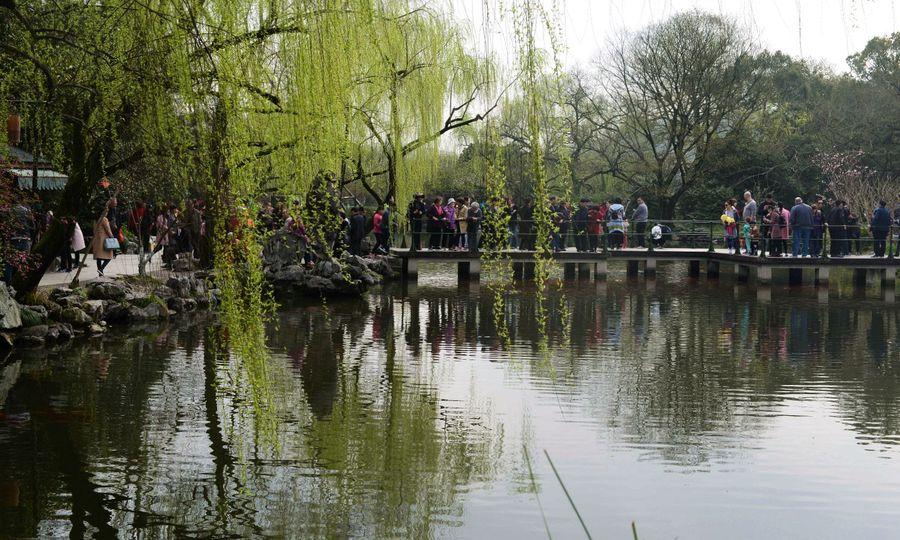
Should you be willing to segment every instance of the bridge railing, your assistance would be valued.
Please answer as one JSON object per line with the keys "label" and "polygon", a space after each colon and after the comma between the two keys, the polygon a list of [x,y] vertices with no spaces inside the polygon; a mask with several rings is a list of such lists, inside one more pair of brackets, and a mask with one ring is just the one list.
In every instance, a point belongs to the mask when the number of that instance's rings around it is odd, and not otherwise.
{"label": "bridge railing", "polygon": [[[805,242],[808,254],[814,257],[837,257],[851,255],[873,255],[895,258],[900,247],[900,226],[892,225],[886,230],[873,230],[865,224],[856,225],[795,227],[753,222],[749,235],[740,221],[732,230],[727,230],[720,220],[649,220],[645,222],[624,221],[620,224],[603,222],[599,228],[571,220],[556,225],[557,231],[549,239],[551,248],[558,250],[572,248],[589,252],[600,252],[624,248],[667,249],[705,249],[709,251],[732,247],[737,253],[766,257],[793,255],[795,239],[800,249]],[[417,224],[407,223],[402,229],[393,231],[392,246],[415,249],[470,250],[473,240],[483,249],[487,238],[497,238],[486,230],[484,222],[476,226],[467,223],[465,235],[458,223],[451,227],[448,223],[430,224],[424,219]],[[528,220],[510,221],[507,232],[508,244],[498,248],[534,250],[536,223]],[[468,229],[478,229],[477,237]],[[654,231],[656,224],[661,229]]]}

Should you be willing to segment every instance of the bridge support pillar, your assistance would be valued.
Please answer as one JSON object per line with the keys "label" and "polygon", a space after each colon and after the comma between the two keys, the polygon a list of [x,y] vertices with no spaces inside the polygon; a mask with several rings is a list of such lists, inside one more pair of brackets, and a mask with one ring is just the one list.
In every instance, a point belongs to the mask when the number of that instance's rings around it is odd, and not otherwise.
{"label": "bridge support pillar", "polygon": [[815,285],[819,287],[827,287],[829,284],[830,273],[830,269],[826,267],[820,267],[815,269]]}
{"label": "bridge support pillar", "polygon": [[789,282],[789,285],[802,285],[803,281],[803,268],[789,268],[789,274],[788,278]]}
{"label": "bridge support pillar", "polygon": [[756,277],[758,283],[766,285],[770,285],[772,282],[772,268],[767,266],[758,266],[757,269],[757,273]]}
{"label": "bridge support pillar", "polygon": [[578,279],[589,279],[591,270],[590,263],[577,263],[578,275]]}
{"label": "bridge support pillar", "polygon": [[639,261],[635,260],[627,260],[627,277],[634,277],[638,275],[639,271]]}
{"label": "bridge support pillar", "polygon": [[457,263],[457,268],[458,280],[462,282],[469,281],[477,281],[480,279],[481,267],[481,260],[472,260],[470,261]]}
{"label": "bridge support pillar", "polygon": [[574,280],[576,277],[576,263],[564,263],[563,267],[564,271],[564,279],[569,280]]}
{"label": "bridge support pillar", "polygon": [[855,288],[865,288],[867,279],[867,270],[864,268],[858,268],[853,270],[853,284]]}
{"label": "bridge support pillar", "polygon": [[711,260],[707,262],[707,279],[718,279],[720,274],[720,263],[717,261],[713,261]]}
{"label": "bridge support pillar", "polygon": [[512,263],[513,279],[515,281],[523,281],[525,278],[525,263],[517,262]]}
{"label": "bridge support pillar", "polygon": [[885,268],[882,273],[881,282],[882,280],[882,288],[887,289],[894,289],[896,285],[896,269],[892,268]]}
{"label": "bridge support pillar", "polygon": [[657,261],[653,258],[649,258],[645,261],[644,270],[644,274],[645,278],[655,278],[656,274]]}
{"label": "bridge support pillar", "polygon": [[416,259],[406,258],[402,258],[401,275],[405,281],[416,281],[418,272],[418,262]]}
{"label": "bridge support pillar", "polygon": [[746,265],[740,264],[735,264],[735,273],[738,283],[744,283],[748,282],[750,273],[750,267]]}
{"label": "bridge support pillar", "polygon": [[605,260],[595,263],[594,274],[595,280],[606,280],[608,273],[608,264],[606,260]]}
{"label": "bridge support pillar", "polygon": [[526,280],[534,280],[536,271],[535,266],[536,263],[532,262],[523,263],[523,278]]}
{"label": "bridge support pillar", "polygon": [[692,260],[688,262],[688,273],[690,277],[700,277],[700,260]]}
{"label": "bridge support pillar", "polygon": [[772,290],[771,286],[767,285],[763,285],[756,288],[757,300],[762,303],[771,303],[772,299]]}

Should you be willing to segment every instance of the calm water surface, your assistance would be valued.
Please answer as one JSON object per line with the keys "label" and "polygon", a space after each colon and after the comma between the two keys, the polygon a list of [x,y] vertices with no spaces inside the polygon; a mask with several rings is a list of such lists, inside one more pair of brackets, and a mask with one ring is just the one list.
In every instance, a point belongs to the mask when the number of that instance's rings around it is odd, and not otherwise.
{"label": "calm water surface", "polygon": [[900,309],[875,297],[834,290],[828,299],[811,289],[773,288],[770,300],[746,286],[687,281],[683,266],[664,269],[654,285],[615,277],[603,286],[590,282],[565,285],[566,310],[550,312],[550,334],[542,341],[535,315],[535,296],[525,288],[514,293],[504,307],[512,347],[502,350],[487,286],[457,289],[454,277],[422,275],[418,286],[386,288],[359,300],[285,306],[267,330],[271,355],[265,375],[248,376],[209,317],[180,320],[162,328],[134,329],[49,352],[16,353],[0,367],[0,537],[86,535],[132,537],[205,536],[546,538],[545,522],[554,538],[583,537],[579,523],[547,459],[548,453],[594,538],[630,538],[633,520],[641,538],[897,538],[900,528]]}

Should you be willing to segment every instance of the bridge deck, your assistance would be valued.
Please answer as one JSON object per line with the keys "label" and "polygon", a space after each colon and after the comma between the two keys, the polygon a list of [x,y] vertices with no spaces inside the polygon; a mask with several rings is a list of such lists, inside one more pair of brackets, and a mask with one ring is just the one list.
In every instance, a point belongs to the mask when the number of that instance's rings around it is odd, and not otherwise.
{"label": "bridge deck", "polygon": [[[761,257],[741,255],[731,255],[722,249],[712,252],[702,248],[670,248],[656,249],[652,252],[644,248],[627,248],[619,250],[610,250],[605,253],[596,252],[577,252],[573,247],[564,251],[553,253],[553,259],[561,263],[593,263],[605,261],[712,261],[727,262],[756,267],[763,266],[778,268],[830,267],[837,268],[870,268],[877,269],[900,268],[900,258],[877,258],[869,256],[848,256],[840,258]],[[480,260],[482,254],[465,251],[437,250],[412,250],[395,248],[390,252],[399,258],[415,260],[421,262],[439,262],[454,263]],[[535,251],[503,250],[502,257],[513,262],[533,262]]]}

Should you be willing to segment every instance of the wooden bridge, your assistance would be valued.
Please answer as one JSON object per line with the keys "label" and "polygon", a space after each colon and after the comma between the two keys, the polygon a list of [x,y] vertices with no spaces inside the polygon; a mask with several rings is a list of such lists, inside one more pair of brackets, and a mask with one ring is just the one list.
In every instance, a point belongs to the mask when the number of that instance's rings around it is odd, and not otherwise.
{"label": "wooden bridge", "polygon": [[[785,273],[789,284],[799,285],[806,282],[819,286],[827,286],[832,270],[852,270],[854,285],[865,288],[871,274],[879,276],[884,288],[893,290],[900,265],[900,258],[886,257],[847,256],[839,258],[764,257],[728,254],[726,250],[713,250],[698,248],[672,248],[649,250],[645,248],[630,248],[601,252],[580,252],[570,249],[552,254],[553,260],[562,265],[565,279],[607,279],[610,265],[623,264],[629,276],[643,275],[648,278],[653,278],[660,263],[675,261],[687,262],[689,276],[700,276],[702,266],[708,278],[717,278],[722,270],[732,265],[737,281],[747,282],[753,277],[758,284],[771,284],[776,273]],[[479,280],[482,267],[482,254],[465,251],[391,249],[392,254],[401,260],[403,280],[417,280],[420,263],[456,264],[459,281]],[[535,271],[535,251],[506,250],[499,255],[512,263],[514,278],[518,280],[533,279]]]}

